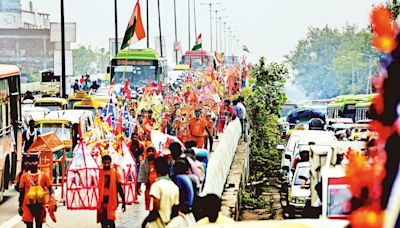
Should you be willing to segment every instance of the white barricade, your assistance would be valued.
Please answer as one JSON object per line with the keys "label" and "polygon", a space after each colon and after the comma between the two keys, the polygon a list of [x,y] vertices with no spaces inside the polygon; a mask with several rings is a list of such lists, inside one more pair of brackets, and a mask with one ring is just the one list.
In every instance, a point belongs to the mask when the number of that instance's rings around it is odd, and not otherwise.
{"label": "white barricade", "polygon": [[238,146],[239,140],[241,136],[241,124],[238,118],[236,120],[231,122],[224,130],[223,134],[220,135],[218,144],[212,155],[208,164],[207,173],[205,183],[203,190],[200,194],[202,196],[209,194],[215,194],[221,197],[223,192],[224,188],[231,166],[236,151]]}

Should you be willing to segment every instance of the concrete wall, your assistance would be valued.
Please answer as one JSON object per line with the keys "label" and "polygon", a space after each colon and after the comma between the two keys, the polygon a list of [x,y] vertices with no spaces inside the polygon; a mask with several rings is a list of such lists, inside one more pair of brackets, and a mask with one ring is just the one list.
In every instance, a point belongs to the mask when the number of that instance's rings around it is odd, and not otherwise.
{"label": "concrete wall", "polygon": [[221,197],[224,190],[225,184],[236,152],[241,134],[241,125],[239,119],[234,120],[224,129],[224,133],[219,136],[219,142],[216,148],[212,154],[207,168],[207,173],[205,183],[203,190],[200,195],[203,196],[209,194],[215,194]]}
{"label": "concrete wall", "polygon": [[222,196],[222,200],[221,213],[236,220],[239,220],[240,209],[241,201],[240,194],[241,190],[245,188],[249,175],[249,158],[250,150],[248,142],[241,142],[238,147],[226,182]]}

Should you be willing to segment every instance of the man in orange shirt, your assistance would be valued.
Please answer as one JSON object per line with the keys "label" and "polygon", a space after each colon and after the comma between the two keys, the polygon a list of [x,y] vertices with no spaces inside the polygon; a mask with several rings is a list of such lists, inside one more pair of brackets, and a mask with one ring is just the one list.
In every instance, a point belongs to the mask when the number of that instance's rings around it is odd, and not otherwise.
{"label": "man in orange shirt", "polygon": [[143,117],[140,113],[137,117],[137,121],[134,127],[134,130],[132,130],[138,134],[138,136],[139,140],[143,140],[144,130],[143,125],[144,127]]}
{"label": "man in orange shirt", "polygon": [[[38,168],[38,164],[39,160],[37,156],[33,156],[29,156],[30,165],[30,170],[22,175],[20,180],[19,187],[20,191],[19,204],[19,213],[22,217],[22,221],[25,223],[27,228],[33,228],[33,223],[35,219],[37,228],[41,228],[43,223],[45,223],[46,219],[45,198],[45,188],[48,192],[52,193],[51,182],[50,178],[46,174],[39,171]],[[29,191],[31,187],[39,189],[34,195]]]}
{"label": "man in orange shirt", "polygon": [[195,110],[195,118],[192,118],[189,123],[189,128],[191,136],[192,139],[197,142],[197,147],[200,148],[204,148],[204,137],[206,134],[206,127],[207,123],[205,119],[201,118],[201,111],[202,110],[199,109]]}
{"label": "man in orange shirt", "polygon": [[152,116],[153,115],[153,111],[152,110],[148,110],[148,114],[147,117],[144,118],[144,123],[143,125],[145,133],[150,136],[152,128],[156,121]]}
{"label": "man in orange shirt", "polygon": [[113,167],[111,167],[112,158],[108,155],[102,156],[102,162],[103,166],[99,172],[99,202],[97,212],[97,222],[101,224],[102,227],[106,227],[115,228],[115,222],[116,218],[115,213],[118,207],[118,198],[117,191],[122,201],[122,210],[124,213],[126,209],[125,204],[125,196],[121,184],[122,178],[118,171]]}

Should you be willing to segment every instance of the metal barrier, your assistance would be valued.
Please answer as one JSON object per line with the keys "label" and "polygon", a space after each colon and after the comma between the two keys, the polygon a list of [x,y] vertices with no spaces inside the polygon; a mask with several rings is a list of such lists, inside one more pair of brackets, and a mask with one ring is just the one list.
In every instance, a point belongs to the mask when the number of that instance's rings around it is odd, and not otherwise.
{"label": "metal barrier", "polygon": [[226,181],[231,167],[234,156],[238,146],[239,140],[241,136],[241,124],[238,118],[229,124],[224,130],[223,134],[220,135],[220,139],[218,144],[212,155],[208,164],[206,178],[203,190],[200,194],[202,196],[209,194],[215,194],[221,197],[223,192]]}

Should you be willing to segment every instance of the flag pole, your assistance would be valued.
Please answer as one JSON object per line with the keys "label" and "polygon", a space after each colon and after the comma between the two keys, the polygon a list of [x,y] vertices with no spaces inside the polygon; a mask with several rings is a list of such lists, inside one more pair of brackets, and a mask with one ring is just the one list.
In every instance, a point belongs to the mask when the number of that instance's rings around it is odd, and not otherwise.
{"label": "flag pole", "polygon": [[196,38],[198,34],[197,33],[197,26],[196,11],[196,0],[193,0],[194,7],[193,5],[194,9],[194,25],[195,35],[194,37]]}

